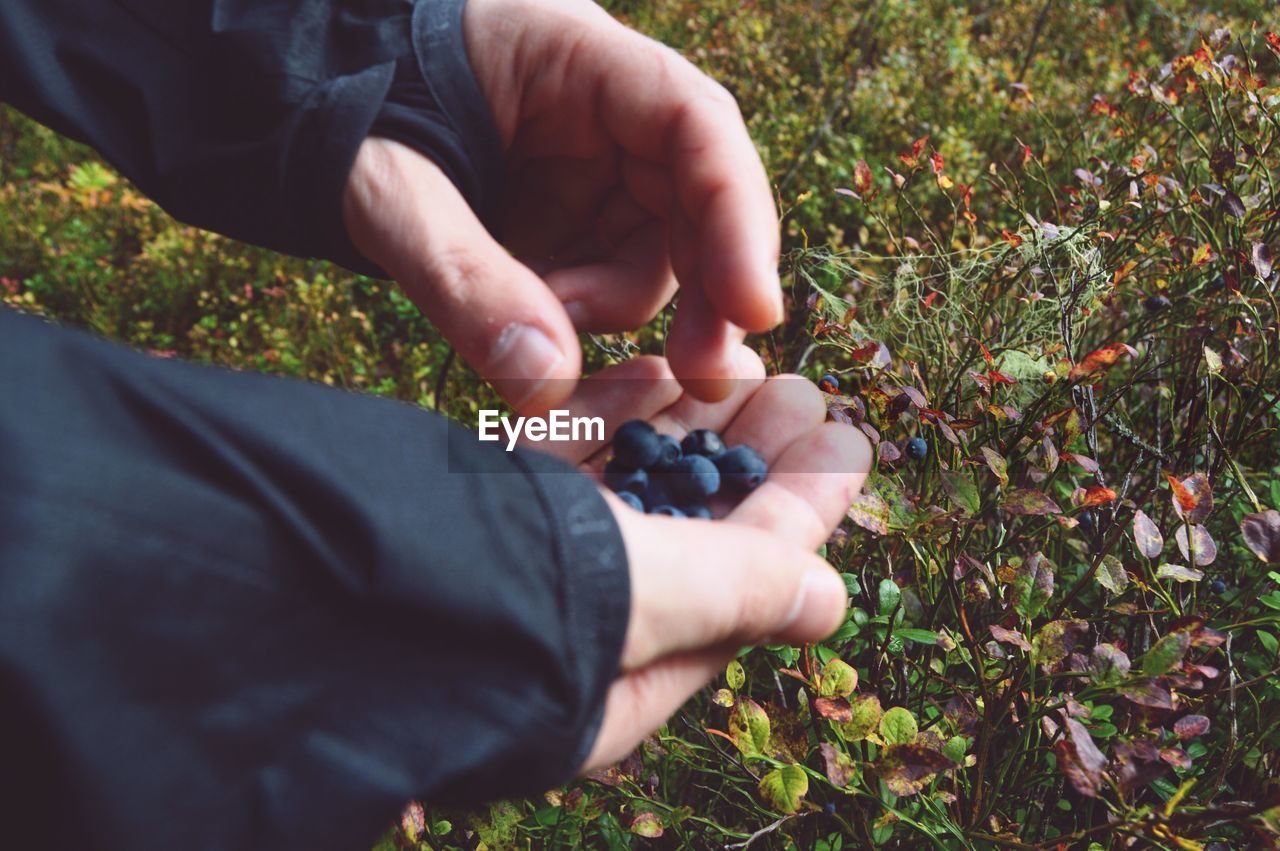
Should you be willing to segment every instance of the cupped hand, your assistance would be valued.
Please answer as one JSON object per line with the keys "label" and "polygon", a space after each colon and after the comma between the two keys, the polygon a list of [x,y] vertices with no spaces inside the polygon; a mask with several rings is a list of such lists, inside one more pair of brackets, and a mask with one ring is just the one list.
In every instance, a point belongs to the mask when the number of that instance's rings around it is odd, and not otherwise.
{"label": "cupped hand", "polygon": [[544,410],[563,402],[581,373],[581,353],[575,331],[603,332],[635,329],[653,318],[680,286],[680,300],[665,352],[674,374],[691,395],[711,402],[725,397],[734,385],[736,349],[748,331],[765,331],[783,318],[778,274],[779,228],[769,183],[732,96],[673,51],[619,24],[588,0],[469,0],[463,21],[468,55],[503,139],[507,161],[498,243],[484,228],[438,166],[407,148],[381,138],[365,141],[349,180],[344,211],[355,245],[397,279],[467,361],[520,411]]}
{"label": "cupped hand", "polygon": [[[869,444],[857,429],[827,420],[823,395],[812,383],[795,376],[765,377],[760,359],[743,346],[732,352],[737,379],[722,402],[704,403],[679,390],[664,359],[638,358],[584,380],[567,404],[574,415],[602,417],[609,431],[631,418],[648,418],[658,430],[679,438],[694,428],[720,431],[728,445],[745,443],[759,450],[771,466],[767,481],[737,504],[721,506],[716,521],[643,515],[607,494],[623,536],[630,565],[632,605],[622,659],[622,674],[608,694],[603,726],[583,771],[615,763],[670,717],[695,691],[718,674],[743,646],[764,641],[800,643],[822,640],[839,626],[847,611],[847,593],[839,574],[814,553],[840,521],[863,484],[871,459]],[[608,455],[608,447],[587,443],[540,443],[536,445],[595,473]]]}

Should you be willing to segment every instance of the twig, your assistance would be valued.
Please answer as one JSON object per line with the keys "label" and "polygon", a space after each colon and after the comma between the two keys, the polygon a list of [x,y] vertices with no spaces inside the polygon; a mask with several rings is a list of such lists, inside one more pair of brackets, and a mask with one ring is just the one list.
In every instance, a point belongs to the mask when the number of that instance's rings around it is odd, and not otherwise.
{"label": "twig", "polygon": [[757,840],[768,834],[777,830],[787,821],[809,815],[808,812],[784,816],[772,823],[754,833],[744,841],[740,843],[729,844],[724,847],[727,849],[745,849],[749,847]]}

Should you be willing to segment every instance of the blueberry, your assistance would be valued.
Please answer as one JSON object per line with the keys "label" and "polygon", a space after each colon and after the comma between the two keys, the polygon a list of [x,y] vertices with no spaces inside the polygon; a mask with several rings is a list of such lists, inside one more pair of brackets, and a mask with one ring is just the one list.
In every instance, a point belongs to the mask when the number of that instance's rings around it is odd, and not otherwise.
{"label": "blueberry", "polygon": [[719,491],[721,484],[721,474],[713,460],[700,455],[682,457],[658,474],[664,477],[671,493],[679,504],[692,504],[704,501]]}
{"label": "blueberry", "polygon": [[709,520],[713,519],[713,515],[710,509],[704,504],[697,504],[686,507],[685,511],[688,517],[692,518]]}
{"label": "blueberry", "polygon": [[630,469],[615,458],[607,463],[604,469],[603,481],[607,487],[616,492],[629,491],[636,494],[643,493],[649,484],[649,477],[646,471],[642,469]]}
{"label": "blueberry", "polygon": [[828,802],[823,805],[823,811],[826,815],[831,816],[835,814],[836,810],[836,806],[834,802]]}
{"label": "blueberry", "polygon": [[680,509],[670,505],[660,505],[651,510],[649,513],[655,515],[660,515],[674,517],[686,517],[687,515]]}
{"label": "blueberry", "polygon": [[720,473],[724,487],[740,491],[752,491],[765,480],[768,471],[767,464],[757,451],[747,445],[738,445],[716,456],[713,460]]}
{"label": "blueberry", "polygon": [[630,420],[619,426],[613,437],[613,446],[614,458],[623,466],[633,469],[647,468],[657,462],[663,454],[663,446],[657,433],[651,424],[642,420]]}
{"label": "blueberry", "polygon": [[1096,516],[1093,511],[1085,509],[1077,517],[1079,527],[1087,534],[1092,535],[1096,532],[1097,526]]}
{"label": "blueberry", "polygon": [[1169,298],[1162,294],[1155,294],[1145,298],[1144,305],[1149,312],[1156,313],[1164,310],[1171,306],[1171,302]]}
{"label": "blueberry", "polygon": [[917,460],[921,460],[927,457],[929,448],[925,439],[917,436],[910,439],[906,445],[906,454],[911,458]]}
{"label": "blueberry", "polygon": [[1215,579],[1210,582],[1209,587],[1211,592],[1218,595],[1221,595],[1225,593],[1227,589],[1226,583],[1221,579]]}
{"label": "blueberry", "polygon": [[621,491],[616,494],[620,500],[630,507],[643,513],[644,511],[644,505],[639,496],[629,491]]}
{"label": "blueberry", "polygon": [[694,455],[712,457],[724,451],[726,447],[719,435],[709,429],[698,429],[688,433],[681,443],[681,450],[685,457]]}
{"label": "blueberry", "polygon": [[639,495],[643,502],[646,509],[651,512],[656,508],[660,506],[673,504],[677,501],[671,491],[669,478],[666,474],[656,473],[650,476],[649,484],[645,491]]}
{"label": "blueberry", "polygon": [[661,468],[668,467],[681,458],[681,444],[674,438],[668,435],[658,434],[657,438],[659,442],[660,449],[659,456],[652,465]]}
{"label": "blueberry", "polygon": [[840,391],[840,383],[838,377],[832,374],[825,374],[819,382],[819,388],[824,392],[830,394],[838,394]]}

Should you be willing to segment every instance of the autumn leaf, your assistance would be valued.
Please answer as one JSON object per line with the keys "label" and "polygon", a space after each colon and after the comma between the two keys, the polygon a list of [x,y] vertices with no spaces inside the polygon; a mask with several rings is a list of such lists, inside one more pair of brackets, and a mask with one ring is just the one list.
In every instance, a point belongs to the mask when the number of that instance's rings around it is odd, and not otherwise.
{"label": "autumn leaf", "polygon": [[1041,553],[1037,552],[1031,556],[1020,566],[1015,569],[1015,577],[1011,584],[1011,602],[1015,611],[1027,618],[1032,618],[1039,614],[1054,592],[1055,586],[1055,569],[1053,563]]}
{"label": "autumn leaf", "polygon": [[1001,507],[1011,514],[1039,516],[1062,513],[1060,507],[1049,497],[1041,491],[1032,489],[1016,489],[1009,492],[1001,503]]}
{"label": "autumn leaf", "polygon": [[846,698],[856,689],[858,682],[857,670],[839,658],[832,658],[823,668],[820,679],[819,694],[824,697],[839,697]]}
{"label": "autumn leaf", "polygon": [[1184,630],[1175,630],[1160,638],[1143,656],[1141,662],[1143,673],[1151,677],[1162,676],[1180,665],[1190,645],[1190,634]]}
{"label": "autumn leaf", "polygon": [[1020,631],[1007,629],[995,624],[991,624],[989,629],[993,637],[999,642],[1016,646],[1025,651],[1031,652],[1032,646]]}
{"label": "autumn leaf", "polygon": [[1280,512],[1272,509],[1261,512],[1247,515],[1241,519],[1240,525],[1246,545],[1261,561],[1268,563],[1280,563]]}
{"label": "autumn leaf", "polygon": [[1157,578],[1171,580],[1177,582],[1200,582],[1205,574],[1201,571],[1181,565],[1167,563],[1160,565],[1156,573]]}
{"label": "autumn leaf", "polygon": [[1166,471],[1164,474],[1172,489],[1173,506],[1178,517],[1191,524],[1200,524],[1209,516],[1214,506],[1212,491],[1208,478],[1202,473],[1198,473],[1181,480]]}
{"label": "autumn leaf", "polygon": [[1095,575],[1097,582],[1113,594],[1119,594],[1129,585],[1129,576],[1120,560],[1113,555],[1104,556]]}
{"label": "autumn leaf", "polygon": [[1191,265],[1196,266],[1203,265],[1213,258],[1213,252],[1211,246],[1207,243],[1202,243],[1193,254],[1191,260]]}
{"label": "autumn leaf", "polygon": [[961,470],[941,470],[941,481],[943,489],[954,504],[967,515],[974,516],[980,511],[981,501],[977,488],[970,475]]}
{"label": "autumn leaf", "polygon": [[1105,487],[1097,486],[1091,486],[1085,489],[1080,505],[1084,507],[1092,507],[1109,503],[1115,501],[1118,497],[1114,490]]}
{"label": "autumn leaf", "polygon": [[1146,708],[1167,710],[1172,708],[1172,698],[1168,688],[1154,679],[1144,679],[1123,688],[1121,692],[1129,701]]}
{"label": "autumn leaf", "polygon": [[1188,526],[1184,525],[1178,528],[1175,534],[1175,541],[1184,558],[1188,559],[1195,567],[1202,567],[1211,564],[1216,560],[1218,552],[1216,543],[1204,526],[1196,525],[1189,527],[1191,531],[1188,536]]}
{"label": "autumn leaf", "polygon": [[861,741],[876,731],[882,717],[882,710],[878,696],[873,694],[852,695],[850,702],[852,716],[850,721],[836,725],[836,732],[844,740],[850,742]]}
{"label": "autumn leaf", "polygon": [[1112,367],[1121,357],[1128,356],[1136,359],[1137,351],[1132,347],[1124,343],[1116,342],[1095,350],[1086,355],[1084,359],[1071,369],[1069,376],[1070,380],[1077,381],[1087,377],[1091,377]]}
{"label": "autumn leaf", "polygon": [[1174,732],[1178,739],[1184,740],[1204,735],[1210,728],[1210,719],[1202,715],[1188,715],[1179,719],[1174,725]]}
{"label": "autumn leaf", "polygon": [[1164,539],[1159,529],[1146,513],[1141,510],[1137,510],[1134,515],[1133,528],[1133,535],[1136,548],[1140,554],[1149,559],[1155,559],[1162,553],[1164,546]]}
{"label": "autumn leaf", "polygon": [[955,768],[956,764],[940,751],[918,744],[909,743],[891,745],[883,751],[876,763],[877,772],[893,794],[903,796],[917,795],[939,771]]}
{"label": "autumn leaf", "polygon": [[1256,277],[1261,281],[1265,282],[1270,276],[1273,270],[1273,257],[1270,247],[1264,243],[1255,243],[1252,247],[1251,253]]}
{"label": "autumn leaf", "polygon": [[1107,764],[1106,758],[1097,747],[1085,726],[1074,718],[1068,717],[1065,721],[1068,736],[1055,743],[1055,751],[1060,766],[1064,774],[1078,793],[1085,797],[1096,798],[1103,784],[1103,771]]}
{"label": "autumn leaf", "polygon": [[768,748],[770,733],[770,722],[765,710],[757,703],[750,699],[742,699],[736,705],[729,718],[729,737],[739,749],[745,757],[754,757],[763,756]]}
{"label": "autumn leaf", "polygon": [[915,168],[918,164],[920,155],[930,136],[926,135],[915,140],[912,144],[910,151],[906,153],[899,154],[899,158],[908,168]]}
{"label": "autumn leaf", "polygon": [[867,195],[872,188],[873,182],[873,178],[871,170],[865,160],[860,159],[855,163],[854,176],[854,185],[857,192],[861,195]]}
{"label": "autumn leaf", "polygon": [[814,699],[814,708],[821,717],[837,723],[846,723],[852,720],[852,711],[850,702],[845,697],[819,697]]}
{"label": "autumn leaf", "polygon": [[1009,479],[1007,472],[1007,462],[1005,458],[993,449],[985,446],[981,448],[981,452],[989,468],[992,472],[1000,481],[1002,485],[1007,486]]}
{"label": "autumn leaf", "polygon": [[[867,492],[857,496],[847,512],[847,517],[860,527],[878,535],[887,535],[889,531],[888,523],[890,516],[890,510],[886,501],[880,496],[873,492]],[[882,447],[892,445],[887,443],[880,444]]]}
{"label": "autumn leaf", "polygon": [[645,838],[658,838],[663,835],[664,829],[660,817],[654,812],[645,812],[637,815],[631,822],[630,829],[632,833]]}
{"label": "autumn leaf", "polygon": [[1084,621],[1074,620],[1055,620],[1045,625],[1035,636],[1032,642],[1031,658],[1034,663],[1046,666],[1051,666],[1067,658],[1074,649],[1080,638],[1088,630],[1088,626]]}
{"label": "autumn leaf", "polygon": [[823,763],[824,773],[830,782],[837,787],[846,787],[857,774],[857,767],[849,755],[845,753],[829,742],[822,742],[819,746],[819,752]]}
{"label": "autumn leaf", "polygon": [[1131,662],[1127,654],[1111,643],[1099,643],[1092,651],[1088,665],[1088,673],[1094,684],[1105,687],[1117,685],[1128,676],[1131,666]]}

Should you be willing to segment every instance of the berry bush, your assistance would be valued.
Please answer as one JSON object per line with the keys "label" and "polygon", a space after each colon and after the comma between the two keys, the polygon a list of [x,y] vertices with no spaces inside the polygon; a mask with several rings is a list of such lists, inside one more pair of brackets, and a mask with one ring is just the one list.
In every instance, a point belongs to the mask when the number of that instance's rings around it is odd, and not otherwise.
{"label": "berry bush", "polygon": [[[1226,849],[1275,846],[1280,837],[1280,318],[1274,252],[1280,249],[1280,35],[1270,3],[1223,0],[1211,11],[1185,0],[1025,2],[613,0],[610,11],[679,49],[734,91],[767,162],[784,216],[788,323],[755,341],[770,367],[820,380],[832,416],[862,429],[876,446],[876,471],[825,552],[845,576],[853,603],[844,626],[821,646],[752,648],[623,763],[540,797],[459,812],[410,804],[379,849],[599,847]],[[470,422],[491,397],[396,289],[319,264],[281,258],[175,224],[84,151],[8,112],[0,113],[0,299],[162,353],[305,377],[436,407]],[[595,365],[662,348],[665,316],[645,330],[586,339]]]}

